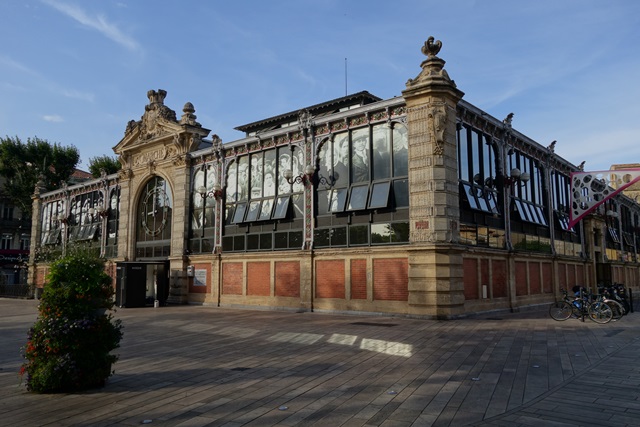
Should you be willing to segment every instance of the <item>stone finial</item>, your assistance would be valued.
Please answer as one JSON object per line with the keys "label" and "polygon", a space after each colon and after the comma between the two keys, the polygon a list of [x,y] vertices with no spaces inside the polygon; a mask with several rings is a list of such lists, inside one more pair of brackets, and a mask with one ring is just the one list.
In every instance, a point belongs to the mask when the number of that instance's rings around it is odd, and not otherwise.
{"label": "stone finial", "polygon": [[186,124],[196,126],[201,126],[196,120],[197,116],[193,114],[196,110],[191,102],[186,102],[183,108],[183,114],[180,121],[180,124]]}
{"label": "stone finial", "polygon": [[38,196],[46,191],[45,178],[43,174],[39,172],[38,177],[38,179],[35,185],[34,191],[34,195]]}
{"label": "stone finial", "polygon": [[164,90],[160,89],[158,91],[152,90],[147,91],[147,96],[150,102],[150,106],[152,104],[164,104],[164,100],[167,94],[168,93]]}
{"label": "stone finial", "polygon": [[555,146],[557,142],[556,140],[553,140],[549,145],[547,148],[551,154],[552,153],[555,151]]}
{"label": "stone finial", "polygon": [[422,53],[426,55],[429,58],[435,58],[441,49],[442,45],[442,41],[438,40],[434,42],[435,38],[431,35],[425,42],[423,47],[421,49]]}
{"label": "stone finial", "polygon": [[[420,65],[422,69],[421,73],[414,79],[409,79],[406,84],[407,88],[417,87],[422,85],[443,84],[456,89],[456,84],[449,76],[446,70],[444,69],[445,61],[437,56],[442,46],[442,42],[439,40],[436,41],[434,37],[430,36],[421,48],[422,53],[428,57]],[[460,98],[465,94],[459,92]]]}
{"label": "stone finial", "polygon": [[580,171],[584,171],[584,169],[585,161],[582,161],[578,166],[578,170]]}

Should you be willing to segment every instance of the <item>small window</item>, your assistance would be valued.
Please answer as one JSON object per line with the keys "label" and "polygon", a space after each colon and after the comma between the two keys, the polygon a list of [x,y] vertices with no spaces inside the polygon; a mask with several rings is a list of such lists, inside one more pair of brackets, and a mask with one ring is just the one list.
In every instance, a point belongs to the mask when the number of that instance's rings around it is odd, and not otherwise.
{"label": "small window", "polygon": [[546,226],[548,225],[542,209],[541,207],[532,204],[520,199],[515,200],[516,209],[518,212],[522,221],[530,222],[536,224]]}
{"label": "small window", "polygon": [[569,220],[568,216],[562,213],[560,213],[556,211],[556,216],[561,229],[567,231],[574,232],[574,231],[573,227],[569,228]]}
{"label": "small window", "polygon": [[271,218],[271,214],[273,209],[273,203],[274,199],[267,199],[263,200],[260,212],[259,220],[268,220]]}
{"label": "small window", "polygon": [[356,186],[352,187],[350,195],[349,200],[348,210],[361,210],[366,208],[369,188],[367,184],[364,186]]}
{"label": "small window", "polygon": [[608,227],[608,231],[611,238],[613,242],[617,243],[621,243],[620,242],[616,228]]}
{"label": "small window", "polygon": [[542,208],[539,206],[535,206],[536,211],[538,212],[538,216],[542,225],[548,225],[547,221],[544,215]]}
{"label": "small window", "polygon": [[369,229],[368,225],[353,225],[349,227],[349,241],[350,245],[365,245],[369,243]]}
{"label": "small window", "polygon": [[333,212],[340,212],[344,211],[345,206],[346,202],[347,191],[346,187],[341,189],[336,189],[332,190],[331,196],[331,200],[330,211]]}
{"label": "small window", "polygon": [[50,231],[45,242],[44,241],[45,245],[54,245],[58,243],[61,232],[61,228],[57,228],[55,229]]}
{"label": "small window", "polygon": [[290,199],[288,195],[286,196],[281,196],[277,198],[275,210],[273,217],[275,219],[281,219],[286,218],[287,213]]}
{"label": "small window", "polygon": [[390,186],[390,182],[382,182],[374,183],[372,187],[371,195],[371,199],[369,203],[369,208],[383,208],[387,207],[388,203],[389,194]]}
{"label": "small window", "polygon": [[260,208],[261,202],[259,201],[251,201],[249,205],[249,207],[245,220],[246,222],[250,222],[258,220],[259,215],[261,211]]}
{"label": "small window", "polygon": [[409,199],[408,182],[407,178],[402,180],[395,180],[393,184],[393,188],[394,200],[395,207],[409,207]]}
{"label": "small window", "polygon": [[477,200],[472,190],[470,185],[466,184],[463,184],[462,186],[464,190],[464,193],[469,204],[471,209],[478,210],[480,210]]}
{"label": "small window", "polygon": [[246,208],[246,203],[238,203],[235,210],[232,223],[241,223],[243,220],[245,214]]}

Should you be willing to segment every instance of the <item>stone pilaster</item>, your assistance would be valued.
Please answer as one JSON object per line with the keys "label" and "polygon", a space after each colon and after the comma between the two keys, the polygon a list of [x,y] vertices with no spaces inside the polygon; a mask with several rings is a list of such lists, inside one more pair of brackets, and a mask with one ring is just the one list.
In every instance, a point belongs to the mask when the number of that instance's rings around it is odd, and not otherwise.
{"label": "stone pilaster", "polygon": [[190,196],[191,192],[191,180],[189,164],[184,157],[180,157],[173,162],[175,167],[171,169],[167,169],[166,173],[173,177],[173,185],[172,204],[173,202],[172,215],[171,252],[171,258],[180,258],[185,253],[187,240],[184,237],[188,235],[189,229],[189,212],[191,200]]}
{"label": "stone pilaster", "polygon": [[464,94],[459,90],[443,68],[446,62],[436,56],[442,44],[430,37],[421,50],[428,57],[421,65],[423,71],[415,78],[408,81],[403,96],[407,103],[409,138],[410,239],[412,247],[409,259],[409,303],[413,312],[444,318],[454,317],[464,312],[464,303],[462,273],[462,256],[457,244],[459,237],[459,207],[456,130],[456,106]]}
{"label": "stone pilaster", "polygon": [[39,195],[45,191],[46,191],[42,177],[41,177],[36,184],[34,193],[32,196],[32,218],[30,239],[30,255],[28,263],[28,270],[27,283],[30,285],[35,286],[36,282],[36,256],[41,247],[42,231],[42,200]]}
{"label": "stone pilaster", "polygon": [[132,174],[128,171],[121,171],[119,183],[120,187],[119,216],[120,220],[119,222],[117,250],[118,258],[127,261],[134,260],[132,239],[129,237],[135,235],[135,219],[132,215],[132,198],[130,180]]}
{"label": "stone pilaster", "polygon": [[[191,184],[190,164],[185,155],[178,155],[169,163],[165,163],[165,173],[173,178],[171,240],[171,254],[169,258],[170,270],[168,304],[184,304],[188,302],[188,290],[189,278],[186,272],[187,265],[185,252],[189,227],[189,217]],[[187,195],[182,197],[177,195]]]}

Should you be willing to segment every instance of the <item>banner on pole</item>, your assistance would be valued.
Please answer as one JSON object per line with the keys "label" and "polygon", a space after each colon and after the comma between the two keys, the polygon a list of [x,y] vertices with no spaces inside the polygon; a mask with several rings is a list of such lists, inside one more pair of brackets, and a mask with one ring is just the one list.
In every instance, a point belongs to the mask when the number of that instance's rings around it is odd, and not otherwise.
{"label": "banner on pole", "polygon": [[604,202],[640,180],[640,168],[628,169],[586,172],[581,171],[571,173],[570,202],[571,200],[569,228],[573,227],[585,216],[593,211]]}

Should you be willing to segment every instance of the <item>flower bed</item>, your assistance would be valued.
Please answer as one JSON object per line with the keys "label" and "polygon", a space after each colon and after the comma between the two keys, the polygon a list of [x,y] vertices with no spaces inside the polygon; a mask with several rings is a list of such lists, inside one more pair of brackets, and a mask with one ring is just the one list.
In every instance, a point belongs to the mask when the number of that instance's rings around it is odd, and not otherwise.
{"label": "flower bed", "polygon": [[118,357],[110,352],[117,348],[122,337],[122,326],[120,320],[114,320],[110,311],[113,307],[113,289],[110,278],[104,271],[102,260],[88,253],[77,252],[66,256],[52,263],[40,302],[38,319],[29,331],[27,343],[22,352],[26,361],[21,368],[20,374],[26,378],[26,385],[28,390],[41,393],[74,391],[103,386],[107,378],[113,373],[112,368]]}

